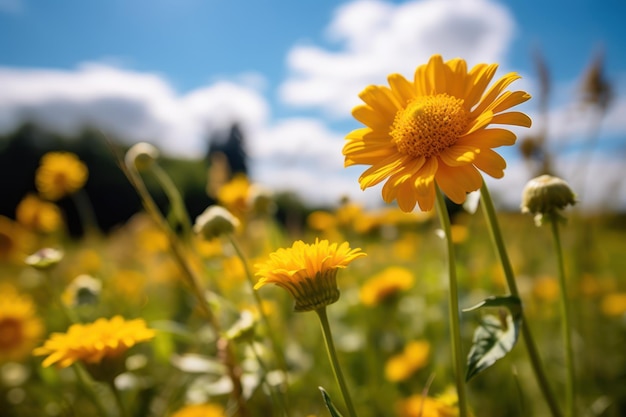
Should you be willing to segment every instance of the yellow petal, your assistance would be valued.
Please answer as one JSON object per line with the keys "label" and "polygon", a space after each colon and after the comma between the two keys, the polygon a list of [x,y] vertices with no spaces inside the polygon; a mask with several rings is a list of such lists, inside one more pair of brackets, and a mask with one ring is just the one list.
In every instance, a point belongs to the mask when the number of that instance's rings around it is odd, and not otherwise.
{"label": "yellow petal", "polygon": [[408,101],[412,99],[416,96],[415,89],[414,85],[401,75],[399,74],[392,74],[388,76],[388,81],[392,91],[401,101],[402,106],[406,105]]}
{"label": "yellow petal", "polygon": [[440,164],[435,178],[436,182],[444,193],[455,203],[460,204],[465,201],[467,193],[479,189],[482,184],[482,177],[478,171],[473,165],[469,164],[463,166],[451,167],[444,164]]}
{"label": "yellow petal", "polygon": [[505,129],[495,128],[491,129],[486,129],[463,136],[457,140],[455,146],[472,146],[482,148],[495,148],[501,146],[509,146],[515,144],[516,136],[513,132]]}
{"label": "yellow petal", "polygon": [[474,163],[475,166],[487,174],[495,178],[502,178],[504,174],[503,170],[506,168],[506,161],[498,154],[490,149],[483,149],[480,154],[477,154]]}
{"label": "yellow petal", "polygon": [[505,75],[498,80],[488,91],[483,97],[481,101],[477,107],[472,110],[472,114],[479,114],[483,112],[495,101],[505,88],[509,85],[514,81],[522,77],[517,74],[512,72]]}
{"label": "yellow petal", "polygon": [[449,166],[458,166],[463,165],[474,162],[476,156],[481,150],[480,148],[474,145],[462,145],[458,143],[446,149],[439,154],[439,156],[442,162]]}
{"label": "yellow petal", "polygon": [[507,112],[505,113],[501,113],[494,116],[491,122],[493,124],[500,124],[513,125],[525,127],[530,127],[532,124],[532,120],[525,114],[521,112]]}
{"label": "yellow petal", "polygon": [[478,64],[471,69],[469,75],[468,85],[466,86],[465,103],[468,109],[473,108],[482,96],[489,83],[495,74],[498,66],[497,64]]}

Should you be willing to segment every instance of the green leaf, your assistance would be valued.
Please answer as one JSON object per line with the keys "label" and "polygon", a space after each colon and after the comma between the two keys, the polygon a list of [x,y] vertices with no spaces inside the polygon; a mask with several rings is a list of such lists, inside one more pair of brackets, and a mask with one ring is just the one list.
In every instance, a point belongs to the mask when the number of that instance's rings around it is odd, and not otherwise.
{"label": "green leaf", "polygon": [[[468,355],[466,381],[490,366],[510,352],[518,339],[520,322],[522,317],[522,307],[520,299],[515,296],[493,296],[486,299],[474,306],[463,310],[465,312],[473,311],[484,307],[499,308],[499,316],[488,315],[484,317],[480,325],[474,333],[473,344]],[[506,314],[504,307],[511,314]]]}
{"label": "green leaf", "polygon": [[495,296],[489,297],[476,305],[462,310],[464,312],[468,312],[476,310],[483,307],[503,307],[507,308],[515,319],[520,318],[522,310],[521,302],[519,298],[515,296],[510,295],[508,296]]}
{"label": "green leaf", "polygon": [[466,381],[492,365],[512,350],[518,338],[519,330],[520,318],[514,319],[512,315],[506,313],[502,310],[503,314],[499,316],[489,315],[485,316],[482,321],[480,326],[476,329],[473,339],[473,344],[468,355]]}
{"label": "green leaf", "polygon": [[332,402],[329,396],[322,386],[318,387],[322,394],[325,403],[332,417],[342,417],[342,416],[336,408]]}

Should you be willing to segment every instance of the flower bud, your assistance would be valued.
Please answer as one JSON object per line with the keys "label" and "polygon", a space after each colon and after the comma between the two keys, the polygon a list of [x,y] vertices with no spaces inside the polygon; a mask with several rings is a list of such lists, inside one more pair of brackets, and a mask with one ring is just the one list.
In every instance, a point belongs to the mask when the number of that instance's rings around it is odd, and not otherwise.
{"label": "flower bud", "polygon": [[557,177],[546,175],[542,175],[531,180],[527,183],[523,191],[521,209],[523,213],[530,213],[535,215],[535,220],[539,226],[544,215],[558,215],[558,212],[568,206],[576,204],[575,195],[567,183],[567,182]]}
{"label": "flower bud", "polygon": [[143,171],[149,169],[152,164],[160,155],[158,149],[152,145],[146,142],[141,142],[132,146],[127,152],[125,158],[125,162],[127,166],[134,166],[139,171]]}
{"label": "flower bud", "polygon": [[222,235],[234,232],[239,225],[239,221],[227,210],[220,206],[214,205],[208,207],[202,214],[197,217],[193,228],[194,232],[201,235],[207,240],[209,240]]}
{"label": "flower bud", "polygon": [[64,253],[60,250],[52,248],[44,248],[39,250],[25,259],[26,264],[40,270],[45,270],[53,267],[59,263],[64,257]]}

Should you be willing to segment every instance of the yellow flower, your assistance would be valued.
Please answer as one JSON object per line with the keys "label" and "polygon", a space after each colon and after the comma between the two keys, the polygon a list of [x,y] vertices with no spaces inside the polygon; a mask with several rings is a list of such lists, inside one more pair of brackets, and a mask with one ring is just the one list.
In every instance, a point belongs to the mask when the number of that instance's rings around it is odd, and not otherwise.
{"label": "yellow flower", "polygon": [[613,293],[604,296],[601,302],[601,310],[605,315],[610,317],[614,317],[626,314],[626,293]]}
{"label": "yellow flower", "polygon": [[229,182],[225,184],[218,190],[217,197],[218,202],[229,210],[238,217],[241,217],[245,214],[249,207],[249,194],[251,185],[247,177],[242,174],[236,174]]}
{"label": "yellow flower", "polygon": [[483,179],[478,169],[495,178],[501,178],[507,162],[491,149],[515,143],[516,137],[512,132],[499,128],[486,129],[491,124],[515,125],[529,127],[532,121],[523,113],[505,111],[531,98],[523,91],[503,91],[509,84],[520,77],[514,73],[506,74],[485,92],[497,68],[497,64],[480,64],[467,71],[466,62],[459,58],[444,62],[441,56],[433,55],[428,63],[416,69],[413,81],[409,81],[399,74],[391,74],[388,78],[389,86],[368,86],[359,96],[365,103],[354,108],[352,115],[366,126],[353,131],[346,136],[347,142],[344,147],[345,166],[371,165],[358,179],[362,190],[387,180],[382,189],[383,199],[388,203],[397,200],[399,206],[404,212],[412,211],[417,203],[423,211],[430,211],[434,206],[436,184],[455,203],[465,202],[466,193],[480,189]]}
{"label": "yellow flower", "polygon": [[360,298],[364,305],[369,306],[374,306],[389,299],[400,292],[408,289],[412,287],[414,278],[412,272],[404,268],[391,266],[387,268],[364,283],[360,291]]}
{"label": "yellow flower", "polygon": [[22,263],[30,251],[33,241],[33,236],[18,223],[4,216],[0,216],[0,261],[6,261],[16,263]]}
{"label": "yellow flower", "polygon": [[88,170],[86,166],[75,154],[67,152],[49,152],[42,157],[40,165],[35,174],[35,185],[40,194],[45,198],[52,201],[56,201],[66,196],[74,193],[83,187],[87,180],[88,174]]}
{"label": "yellow flower", "polygon": [[170,417],[225,417],[226,415],[222,406],[216,404],[212,404],[194,404],[185,406],[174,413]]}
{"label": "yellow flower", "polygon": [[387,362],[385,366],[385,375],[387,379],[392,382],[396,382],[406,380],[414,373],[427,365],[430,353],[430,343],[422,340],[417,340],[409,342],[400,354],[391,357]]}
{"label": "yellow flower", "polygon": [[32,230],[45,233],[50,233],[58,230],[63,223],[62,215],[58,206],[53,203],[43,200],[33,194],[29,194],[21,200],[16,209],[16,219],[19,223]]}
{"label": "yellow flower", "polygon": [[340,245],[336,243],[330,244],[328,240],[316,240],[314,244],[306,244],[301,241],[294,242],[291,248],[282,248],[270,254],[268,261],[254,265],[257,269],[256,275],[261,277],[254,288],[257,289],[268,283],[273,283],[287,290],[295,298],[295,312],[316,310],[337,301],[340,293],[336,283],[336,275],[339,268],[344,268],[354,260],[367,255],[359,248],[351,249],[346,241]]}
{"label": "yellow flower", "polygon": [[12,286],[6,284],[0,286],[0,363],[6,361],[18,361],[29,355],[33,348],[38,342],[43,332],[44,328],[41,321],[37,316],[35,310],[35,305],[30,297],[21,294]]}
{"label": "yellow flower", "polygon": [[442,399],[419,395],[413,395],[402,402],[400,406],[400,417],[457,417],[459,413],[457,405],[452,405]]}
{"label": "yellow flower", "polygon": [[34,355],[50,355],[41,363],[45,368],[55,364],[61,368],[67,367],[78,361],[88,364],[98,364],[104,359],[116,359],[137,343],[152,339],[155,335],[155,331],[146,327],[144,319],[138,319],[127,321],[120,316],[116,316],[111,319],[101,318],[90,324],[73,324],[66,333],[53,333],[43,346],[34,350]]}

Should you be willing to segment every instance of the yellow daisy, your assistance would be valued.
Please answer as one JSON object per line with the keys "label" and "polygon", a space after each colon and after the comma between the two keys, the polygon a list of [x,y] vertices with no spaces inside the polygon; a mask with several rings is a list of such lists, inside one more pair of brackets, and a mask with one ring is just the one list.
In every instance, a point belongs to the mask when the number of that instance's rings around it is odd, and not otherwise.
{"label": "yellow daisy", "polygon": [[6,284],[0,286],[0,363],[6,361],[18,361],[29,355],[43,333],[44,328],[42,322],[36,314],[35,309],[35,305],[30,297],[19,293],[13,286]]}
{"label": "yellow daisy", "polygon": [[86,166],[75,154],[68,152],[49,152],[42,157],[38,168],[35,174],[35,185],[40,194],[45,198],[52,201],[56,201],[79,190],[85,185],[88,175],[88,170]]}
{"label": "yellow daisy", "polygon": [[34,355],[49,355],[43,362],[42,366],[47,367],[55,364],[61,368],[67,367],[78,361],[82,361],[88,364],[98,364],[104,359],[114,359],[118,358],[131,347],[138,343],[152,339],[155,335],[155,331],[146,327],[144,319],[138,319],[127,321],[120,316],[116,316],[111,319],[101,318],[90,324],[73,324],[66,333],[53,333],[43,346],[34,350]]}
{"label": "yellow daisy", "polygon": [[340,245],[336,243],[330,244],[328,240],[316,240],[314,244],[306,244],[301,241],[294,242],[291,248],[282,248],[270,254],[268,261],[254,265],[257,269],[256,275],[261,277],[254,288],[257,289],[266,284],[273,283],[287,290],[295,298],[295,312],[316,310],[337,301],[340,293],[336,283],[336,275],[339,268],[344,268],[354,260],[366,255],[360,248],[352,249],[346,241]]}
{"label": "yellow daisy", "polygon": [[440,55],[433,55],[428,63],[416,69],[413,82],[398,74],[391,74],[388,78],[389,86],[368,86],[359,95],[365,103],[354,108],[352,115],[366,126],[348,133],[343,151],[346,166],[359,165],[371,165],[358,179],[362,190],[387,180],[382,189],[382,197],[388,204],[395,199],[403,212],[412,211],[417,203],[423,211],[430,211],[434,206],[436,184],[454,203],[464,203],[467,193],[479,189],[483,180],[480,170],[495,178],[502,178],[506,161],[491,148],[515,144],[516,137],[511,131],[499,128],[488,128],[490,124],[530,126],[532,121],[526,114],[507,110],[528,100],[530,95],[522,91],[504,91],[507,86],[520,77],[515,73],[506,74],[485,92],[496,71],[498,64],[477,64],[468,73],[465,60],[459,58],[444,62]]}
{"label": "yellow daisy", "polygon": [[0,262],[5,262],[22,264],[25,258],[29,253],[34,243],[33,237],[29,231],[25,229],[18,223],[7,217],[0,215]]}
{"label": "yellow daisy", "polygon": [[405,268],[395,266],[391,266],[382,271],[378,274],[367,281],[362,285],[360,292],[360,298],[364,305],[369,306],[375,306],[385,301],[393,298],[402,291],[408,290],[413,286],[414,278],[412,272]]}

